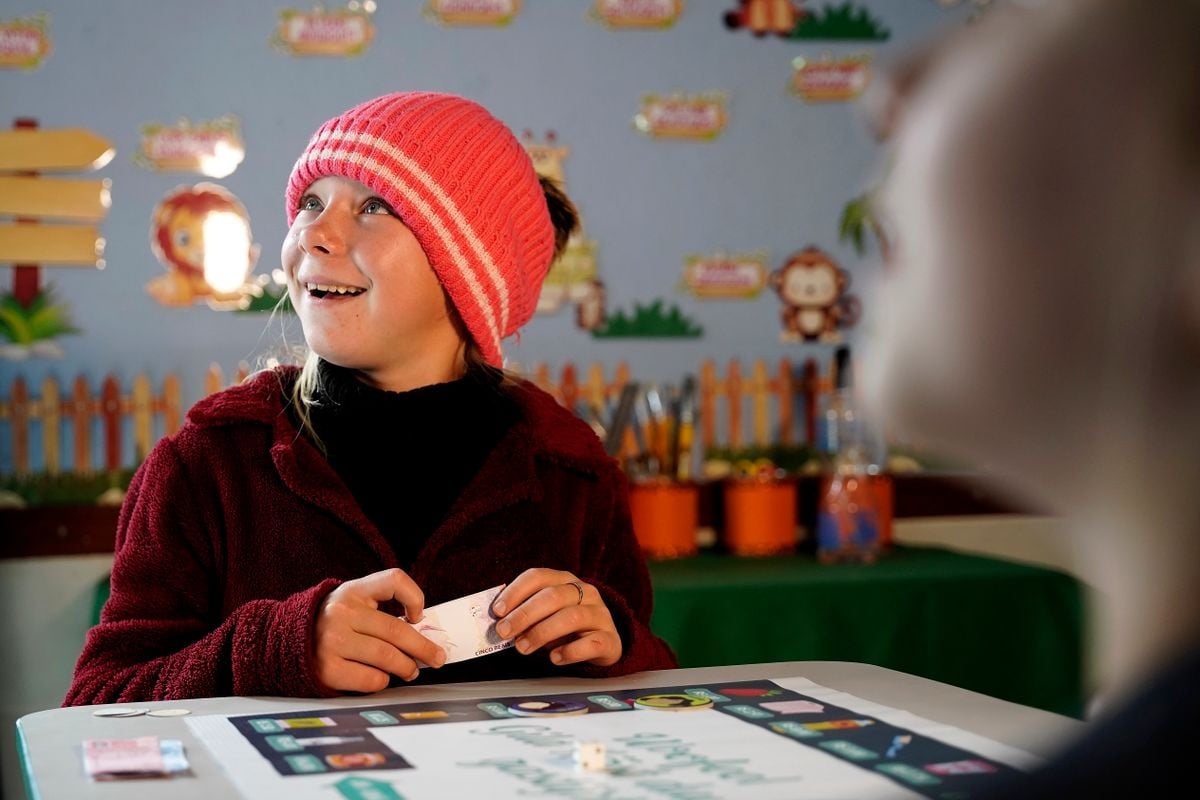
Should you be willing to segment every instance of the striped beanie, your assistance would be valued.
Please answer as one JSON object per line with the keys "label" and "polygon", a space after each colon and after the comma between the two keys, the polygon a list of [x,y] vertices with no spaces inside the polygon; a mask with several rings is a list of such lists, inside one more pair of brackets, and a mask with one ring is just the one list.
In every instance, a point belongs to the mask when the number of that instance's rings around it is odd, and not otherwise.
{"label": "striped beanie", "polygon": [[534,313],[541,285],[553,259],[555,235],[543,191],[528,155],[509,129],[479,104],[455,95],[419,92],[389,94],[360,104],[320,126],[293,168],[285,194],[289,227],[294,221],[301,196],[316,179],[335,174],[361,182],[387,202],[416,237],[446,293],[487,362],[500,367],[503,362],[501,340],[517,331]]}

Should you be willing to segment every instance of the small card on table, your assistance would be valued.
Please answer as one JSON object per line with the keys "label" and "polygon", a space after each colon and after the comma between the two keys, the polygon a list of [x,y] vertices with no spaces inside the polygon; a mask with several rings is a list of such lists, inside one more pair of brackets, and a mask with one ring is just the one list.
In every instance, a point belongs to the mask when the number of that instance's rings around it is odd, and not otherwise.
{"label": "small card on table", "polygon": [[110,780],[130,778],[160,777],[188,770],[188,763],[180,740],[161,740],[156,736],[145,736],[132,739],[89,739],[83,741],[83,759],[85,772],[95,780]]}

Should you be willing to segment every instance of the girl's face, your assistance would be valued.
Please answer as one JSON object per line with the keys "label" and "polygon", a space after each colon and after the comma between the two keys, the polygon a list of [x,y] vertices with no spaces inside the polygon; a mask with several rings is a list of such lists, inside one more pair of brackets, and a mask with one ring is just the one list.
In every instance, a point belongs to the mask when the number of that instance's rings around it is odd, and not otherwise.
{"label": "girl's face", "polygon": [[1181,216],[1179,148],[1174,137],[1184,81],[1177,58],[1159,58],[1164,49],[1186,50],[1177,39],[1159,46],[1170,25],[1148,20],[1147,4],[1122,0],[1056,0],[1035,11],[999,8],[894,70],[875,107],[880,125],[895,135],[892,167],[881,196],[881,214],[896,236],[895,261],[881,292],[879,337],[867,370],[868,390],[899,434],[1018,474],[1027,468],[1038,478],[1071,455],[1084,459],[1113,407],[1103,408],[1114,388],[1137,381],[1153,345],[1157,294],[1175,260],[1156,249],[1188,224]]}
{"label": "girl's face", "polygon": [[299,200],[298,213],[282,245],[282,261],[287,277],[290,300],[299,315],[309,347],[326,361],[360,371],[378,385],[405,388],[389,378],[413,372],[414,367],[437,357],[452,358],[462,345],[446,297],[418,241],[387,204],[364,185],[346,177],[330,176],[316,180]]}

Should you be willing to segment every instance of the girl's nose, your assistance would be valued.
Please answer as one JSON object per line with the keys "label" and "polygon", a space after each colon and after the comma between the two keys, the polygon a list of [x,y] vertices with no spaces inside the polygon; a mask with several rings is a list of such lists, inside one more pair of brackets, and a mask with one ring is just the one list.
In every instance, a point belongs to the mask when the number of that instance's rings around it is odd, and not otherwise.
{"label": "girl's nose", "polygon": [[339,255],[345,251],[346,239],[338,224],[330,216],[327,209],[301,229],[298,239],[299,244],[302,250],[308,253],[324,255]]}

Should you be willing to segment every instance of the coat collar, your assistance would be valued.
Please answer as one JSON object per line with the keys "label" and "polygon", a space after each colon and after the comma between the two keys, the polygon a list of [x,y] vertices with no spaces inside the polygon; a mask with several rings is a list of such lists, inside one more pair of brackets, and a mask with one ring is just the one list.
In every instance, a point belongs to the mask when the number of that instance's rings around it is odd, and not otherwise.
{"label": "coat collar", "polygon": [[[550,463],[585,474],[598,475],[613,464],[592,430],[540,388],[518,378],[506,387],[521,411],[521,418],[512,426],[485,461],[478,474],[470,481],[418,558],[419,563],[433,557],[440,548],[474,520],[524,499],[540,501],[542,492],[537,470],[540,463]],[[360,532],[389,566],[396,560],[380,532],[364,514],[345,485],[313,443],[296,426],[287,410],[298,371],[294,366],[257,373],[247,381],[199,401],[188,413],[188,423],[202,428],[241,424],[264,425],[271,429],[271,458],[282,481],[300,498],[331,513]]]}

